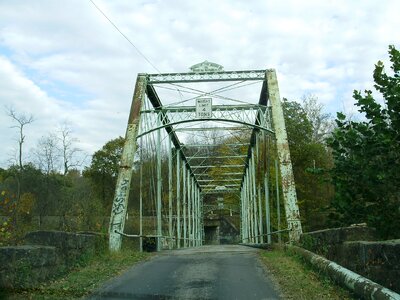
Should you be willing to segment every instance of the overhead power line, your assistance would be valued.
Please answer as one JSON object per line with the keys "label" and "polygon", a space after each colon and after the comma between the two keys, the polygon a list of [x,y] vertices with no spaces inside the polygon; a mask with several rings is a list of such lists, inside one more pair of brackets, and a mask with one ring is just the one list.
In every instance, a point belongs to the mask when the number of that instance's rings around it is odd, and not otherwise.
{"label": "overhead power line", "polygon": [[161,73],[157,67],[145,56],[123,32],[118,28],[104,12],[95,4],[93,0],[89,0],[102,15],[106,18],[121,35],[130,43],[139,54],[141,56],[159,73]]}

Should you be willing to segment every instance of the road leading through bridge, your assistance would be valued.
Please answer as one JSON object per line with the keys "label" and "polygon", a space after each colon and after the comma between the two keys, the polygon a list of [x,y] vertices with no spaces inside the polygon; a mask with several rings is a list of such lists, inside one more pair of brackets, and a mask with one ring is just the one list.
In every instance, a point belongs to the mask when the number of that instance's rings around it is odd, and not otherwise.
{"label": "road leading through bridge", "polygon": [[204,246],[193,248],[160,252],[154,259],[135,266],[119,277],[115,278],[109,282],[89,299],[244,299],[248,300],[255,299],[279,299],[278,293],[274,288],[257,256],[257,249],[234,245],[218,245],[214,246]]}

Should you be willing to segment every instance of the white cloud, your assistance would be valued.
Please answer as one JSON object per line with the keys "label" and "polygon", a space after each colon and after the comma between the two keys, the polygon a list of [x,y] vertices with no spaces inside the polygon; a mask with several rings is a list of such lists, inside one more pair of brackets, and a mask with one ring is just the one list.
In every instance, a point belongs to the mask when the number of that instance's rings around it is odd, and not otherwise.
{"label": "white cloud", "polygon": [[[372,89],[372,72],[374,63],[379,59],[387,61],[387,45],[399,42],[400,19],[395,15],[400,9],[400,2],[395,0],[373,1],[328,1],[254,1],[250,2],[225,0],[212,2],[175,0],[171,1],[94,1],[155,66],[163,72],[182,72],[192,65],[207,59],[223,65],[227,70],[276,68],[282,97],[299,100],[303,94],[315,93],[333,114],[336,110],[353,110],[351,97],[353,89]],[[70,119],[82,148],[91,153],[108,140],[124,133],[136,76],[142,72],[156,72],[95,8],[89,1],[21,1],[0,1],[0,104],[13,106],[19,111],[34,114],[37,119],[30,129],[28,141],[33,145],[40,136],[56,127],[61,120]],[[7,153],[14,145],[10,121],[4,114],[0,114],[1,130],[5,150],[0,156],[0,161],[4,161]],[[259,91],[247,93],[257,95]]]}

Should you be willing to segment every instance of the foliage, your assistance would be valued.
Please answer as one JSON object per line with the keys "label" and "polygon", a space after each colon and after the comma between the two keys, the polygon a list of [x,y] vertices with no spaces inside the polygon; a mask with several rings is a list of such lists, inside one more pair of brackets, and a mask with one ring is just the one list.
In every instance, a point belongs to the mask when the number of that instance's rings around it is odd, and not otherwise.
{"label": "foliage", "polygon": [[121,137],[110,141],[94,154],[92,163],[84,172],[84,176],[74,168],[81,165],[83,161],[83,154],[75,145],[76,141],[68,124],[63,124],[56,133],[48,133],[43,135],[29,156],[33,160],[26,163],[24,147],[26,126],[34,121],[33,116],[20,113],[9,107],[6,112],[11,119],[19,133],[18,142],[18,152],[14,163],[6,169],[0,168],[0,245],[19,244],[27,231],[38,229],[75,231],[80,230],[89,230],[102,231],[106,227],[104,217],[109,214],[109,208],[111,204],[119,168],[119,162],[124,141]]}
{"label": "foliage", "polygon": [[83,175],[91,180],[93,185],[93,189],[101,201],[105,209],[109,210],[111,207],[113,195],[114,195],[115,187],[119,169],[119,164],[122,153],[125,138],[119,137],[108,142],[99,150],[94,153],[91,164],[89,167],[85,169]]}
{"label": "foliage", "polygon": [[262,252],[261,257],[262,261],[267,267],[269,272],[272,273],[274,281],[281,287],[282,298],[287,299],[353,299],[352,295],[348,292],[338,287],[331,281],[322,277],[316,272],[312,270],[300,260],[300,258],[280,249],[273,249],[275,250]]}
{"label": "foliage", "polygon": [[5,216],[7,216],[1,219],[0,220],[0,246],[6,245],[9,244],[12,237],[12,228],[13,230],[12,221],[12,216],[14,212],[15,208],[15,200],[11,199],[16,196],[14,195],[10,195],[7,191],[3,190],[0,193],[0,215]]}
{"label": "foliage", "polygon": [[[304,232],[324,228],[326,221],[326,214],[325,209],[329,205],[332,194],[331,186],[328,183],[329,175],[327,171],[331,166],[331,158],[327,149],[324,144],[314,138],[315,131],[312,123],[306,110],[300,103],[284,99],[283,103],[283,107],[290,151],[291,155],[297,194]],[[318,119],[320,118],[317,113],[314,113],[313,118]],[[316,106],[321,107],[320,105],[314,104]]]}
{"label": "foliage", "polygon": [[7,170],[3,170],[0,186],[0,244],[4,245],[19,243],[26,232],[34,229],[67,230],[93,230],[100,231],[103,225],[104,212],[102,208],[102,204],[95,195],[90,179],[81,176],[79,171],[72,170],[65,176],[59,173],[47,174],[43,173],[32,164],[27,164],[19,173],[19,182],[23,183],[19,201],[16,196],[18,184],[14,168],[19,169],[18,166],[12,166]]}
{"label": "foliage", "polygon": [[59,279],[40,286],[35,289],[16,291],[13,294],[7,295],[10,299],[16,299],[22,297],[25,299],[73,299],[85,297],[92,293],[108,280],[120,274],[129,268],[134,264],[151,256],[146,253],[133,252],[130,248],[116,253],[110,253],[106,252],[100,255],[93,256],[84,266],[78,267]]}
{"label": "foliage", "polygon": [[355,105],[359,107],[359,111],[364,114],[365,119],[359,122],[347,120],[343,113],[338,113],[336,121],[337,127],[329,141],[329,145],[332,147],[335,166],[333,170],[333,179],[336,191],[334,205],[337,214],[332,217],[339,219],[342,224],[366,222],[371,226],[376,227],[381,235],[386,238],[399,237],[400,219],[400,114],[400,52],[393,46],[389,46],[389,54],[393,74],[389,75],[385,72],[383,63],[379,61],[375,66],[373,76],[376,90],[382,95],[384,104],[380,104],[369,89],[364,92],[354,91]]}

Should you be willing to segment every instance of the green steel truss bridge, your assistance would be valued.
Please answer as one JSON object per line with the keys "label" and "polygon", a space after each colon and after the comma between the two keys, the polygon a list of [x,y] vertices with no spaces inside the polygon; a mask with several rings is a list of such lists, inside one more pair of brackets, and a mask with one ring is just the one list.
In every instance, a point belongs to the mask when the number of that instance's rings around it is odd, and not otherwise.
{"label": "green steel truss bridge", "polygon": [[[214,204],[205,202],[211,199],[229,197],[237,201],[236,208],[230,211],[240,215],[240,240],[245,243],[258,243],[271,242],[270,181],[279,174],[281,196],[284,202],[286,222],[290,241],[297,241],[302,231],[286,131],[275,69],[245,71],[216,71],[162,74],[138,74],[127,126],[125,143],[121,160],[109,228],[110,239],[109,244],[111,250],[117,251],[121,248],[122,236],[138,237],[142,243],[143,236],[156,238],[157,249],[200,246],[204,241],[204,216],[208,211],[218,209]],[[133,194],[139,202],[139,232],[135,235],[123,233],[127,216],[128,202],[131,186],[136,183],[140,189]],[[153,213],[154,231],[144,234],[143,224],[146,208]],[[253,88],[258,85],[258,92]]]}

